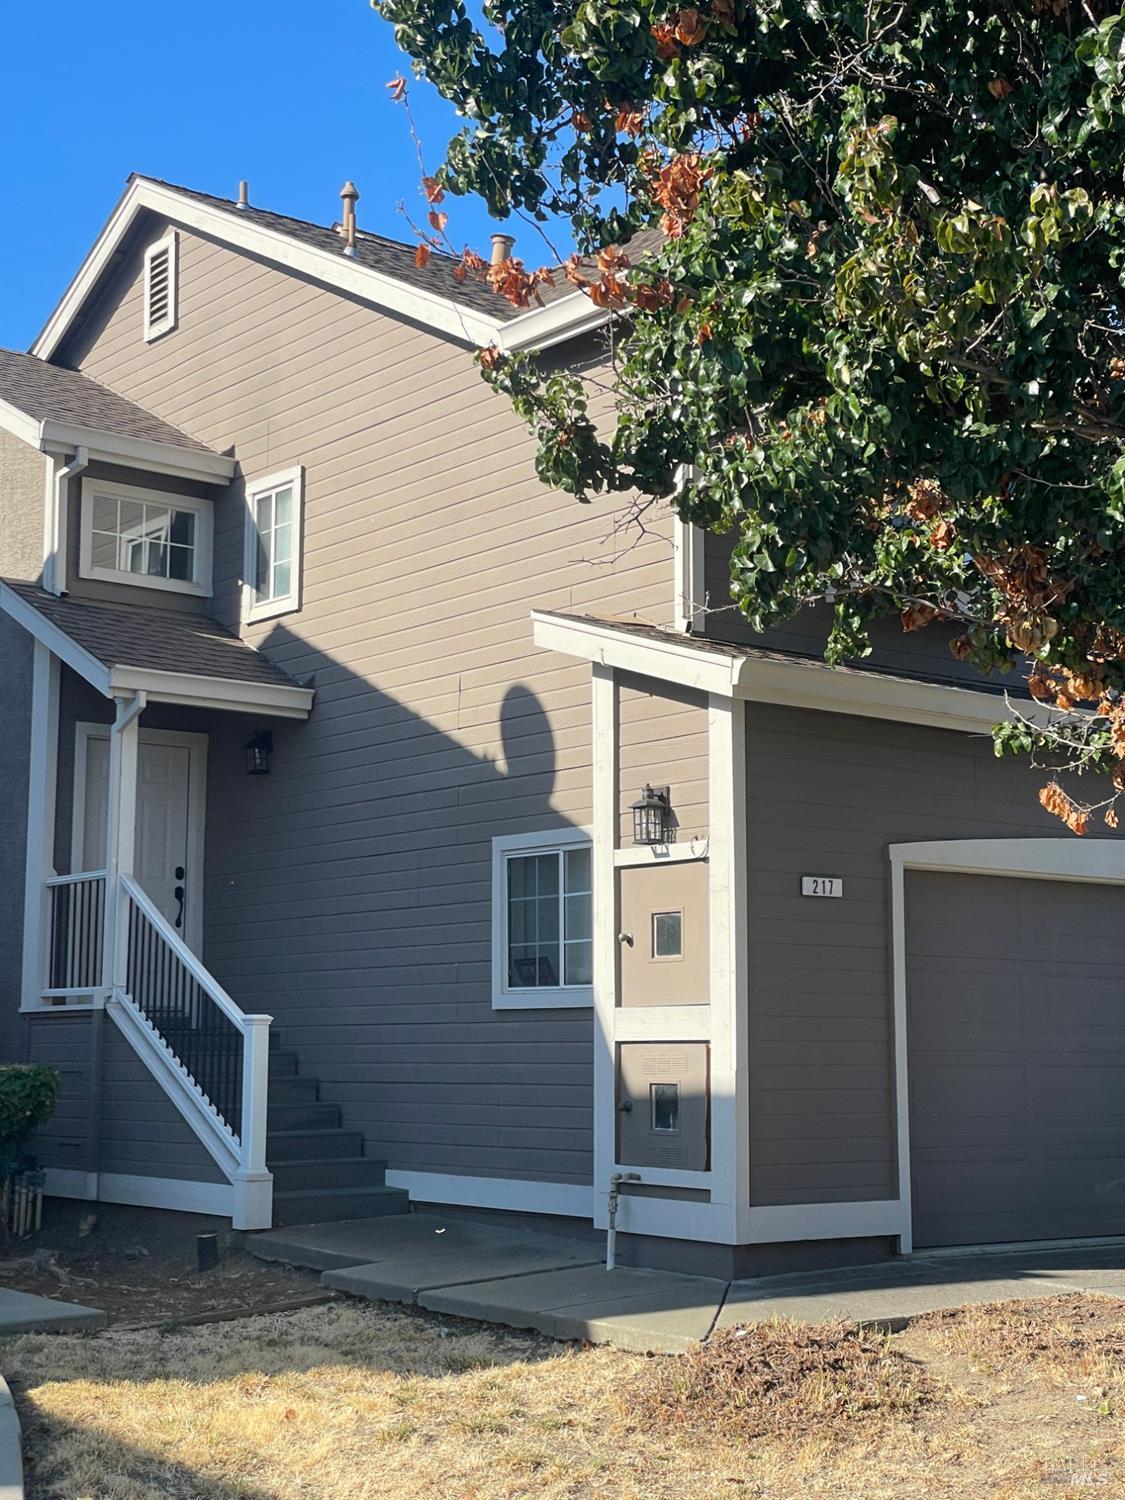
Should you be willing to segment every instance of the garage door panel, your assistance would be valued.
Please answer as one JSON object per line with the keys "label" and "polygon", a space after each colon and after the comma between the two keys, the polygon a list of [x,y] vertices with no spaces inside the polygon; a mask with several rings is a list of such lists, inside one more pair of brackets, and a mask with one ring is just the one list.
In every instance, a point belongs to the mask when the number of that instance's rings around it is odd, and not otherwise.
{"label": "garage door panel", "polygon": [[907,1030],[915,1236],[920,1246],[1125,1233],[1125,893],[1121,888],[1077,883],[915,872],[907,877]]}

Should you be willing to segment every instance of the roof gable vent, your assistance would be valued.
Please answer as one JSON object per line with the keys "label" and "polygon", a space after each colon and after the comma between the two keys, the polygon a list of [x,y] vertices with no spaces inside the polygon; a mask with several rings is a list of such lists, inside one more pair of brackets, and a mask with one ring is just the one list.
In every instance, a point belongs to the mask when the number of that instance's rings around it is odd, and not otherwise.
{"label": "roof gable vent", "polygon": [[172,330],[176,326],[177,302],[177,237],[175,231],[171,232],[147,248],[144,259],[144,338],[149,342]]}

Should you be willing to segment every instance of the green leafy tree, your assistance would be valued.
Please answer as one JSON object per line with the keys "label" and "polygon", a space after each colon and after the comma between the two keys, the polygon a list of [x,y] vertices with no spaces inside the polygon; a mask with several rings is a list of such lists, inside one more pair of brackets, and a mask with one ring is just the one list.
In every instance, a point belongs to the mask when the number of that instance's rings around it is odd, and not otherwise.
{"label": "green leafy tree", "polygon": [[[613,316],[617,428],[602,435],[589,418],[579,377],[541,371],[532,357],[483,353],[484,376],[511,399],[537,436],[540,477],[580,498],[627,489],[670,499],[685,520],[734,535],[732,597],[758,629],[819,601],[834,606],[828,659],[863,657],[872,620],[896,611],[909,631],[939,619],[957,624],[952,650],[985,673],[1024,663],[1039,714],[1018,711],[996,731],[997,748],[1095,778],[1093,794],[1073,798],[1053,781],[1041,798],[1077,832],[1087,831],[1095,806],[1116,827],[1115,798],[1125,786],[1125,404],[1125,13],[1101,0],[718,0],[694,8],[634,0],[487,0],[478,25],[459,0],[374,0],[416,67],[467,119],[426,186],[432,229],[445,233],[445,195],[481,194],[494,214],[569,219],[581,251],[562,271]],[[495,269],[466,253],[464,267],[522,306],[552,274],[512,260]]]}

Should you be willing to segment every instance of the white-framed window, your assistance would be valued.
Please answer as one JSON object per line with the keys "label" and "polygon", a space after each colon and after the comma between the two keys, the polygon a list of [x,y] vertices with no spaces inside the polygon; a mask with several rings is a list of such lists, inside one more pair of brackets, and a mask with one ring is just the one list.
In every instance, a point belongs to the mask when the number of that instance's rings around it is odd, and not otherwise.
{"label": "white-framed window", "polygon": [[149,342],[171,331],[176,325],[177,318],[178,270],[178,236],[173,230],[147,248],[144,257],[144,339]]}
{"label": "white-framed window", "polygon": [[286,472],[247,482],[243,617],[247,621],[255,621],[298,610],[300,606],[303,493],[304,470],[299,466]]}
{"label": "white-framed window", "polygon": [[583,829],[567,829],[548,833],[503,835],[492,839],[493,1006],[497,1009],[555,1008],[593,1006],[593,921],[591,836]]}
{"label": "white-framed window", "polygon": [[82,480],[79,571],[81,576],[158,589],[208,596],[212,593],[212,503],[207,500],[94,479]]}

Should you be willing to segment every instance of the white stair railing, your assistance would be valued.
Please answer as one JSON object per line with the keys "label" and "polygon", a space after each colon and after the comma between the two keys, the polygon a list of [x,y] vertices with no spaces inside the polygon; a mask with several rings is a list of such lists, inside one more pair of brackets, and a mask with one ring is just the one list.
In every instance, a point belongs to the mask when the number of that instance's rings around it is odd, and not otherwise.
{"label": "white stair railing", "polygon": [[[187,946],[135,880],[122,872],[107,902],[106,871],[51,878],[46,884],[51,916],[46,997],[101,993],[113,1020],[234,1187],[234,1227],[263,1229],[272,1223],[272,1177],[266,1165],[270,1015],[246,1015]],[[106,922],[113,942],[106,942]]]}
{"label": "white stair railing", "polygon": [[56,1002],[91,997],[100,986],[105,909],[106,872],[102,870],[50,877],[45,883],[48,922],[45,983],[42,996]]}

